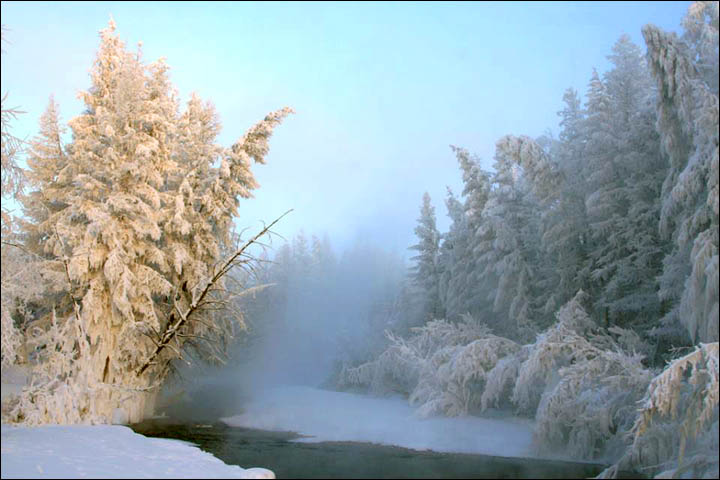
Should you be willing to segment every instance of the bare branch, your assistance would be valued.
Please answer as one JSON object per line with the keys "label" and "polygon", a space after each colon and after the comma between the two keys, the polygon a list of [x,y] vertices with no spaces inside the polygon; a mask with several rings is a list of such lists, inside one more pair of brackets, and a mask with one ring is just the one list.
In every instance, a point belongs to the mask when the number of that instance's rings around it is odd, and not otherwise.
{"label": "bare branch", "polygon": [[[227,259],[207,283],[198,297],[193,299],[192,303],[187,310],[183,312],[175,300],[174,305],[176,313],[171,314],[171,318],[161,339],[155,350],[137,372],[138,377],[143,374],[160,353],[167,347],[176,350],[170,343],[177,336],[179,328],[188,323],[190,317],[197,312],[206,297],[216,284],[232,267],[235,260],[244,254],[245,250],[269,231],[278,222],[285,216],[293,210],[291,209],[286,212],[260,231],[260,232],[242,245],[231,257]],[[177,357],[182,358],[179,351],[176,351]]]}

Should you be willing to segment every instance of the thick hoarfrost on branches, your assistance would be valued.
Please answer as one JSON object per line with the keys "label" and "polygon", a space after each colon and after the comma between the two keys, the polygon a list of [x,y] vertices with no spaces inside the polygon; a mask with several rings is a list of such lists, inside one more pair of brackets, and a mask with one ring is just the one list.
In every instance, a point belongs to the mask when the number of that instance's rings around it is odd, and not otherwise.
{"label": "thick hoarfrost on branches", "polygon": [[[684,23],[689,29],[684,41],[651,25],[644,26],[643,32],[648,48],[649,62],[660,92],[658,100],[658,130],[661,135],[663,148],[670,160],[670,169],[663,185],[660,226],[663,233],[674,240],[676,249],[666,257],[662,295],[676,303],[672,312],[686,327],[693,341],[716,341],[718,337],[718,192],[718,92],[716,74],[709,80],[706,72],[717,72],[718,28],[718,8],[716,2],[697,2],[692,6]],[[685,283],[681,293],[672,289],[679,283]]]}
{"label": "thick hoarfrost on branches", "polygon": [[[182,114],[164,60],[143,64],[140,52],[130,54],[116,34],[113,20],[100,33],[100,46],[91,73],[92,86],[79,94],[87,109],[68,123],[73,135],[71,144],[61,145],[62,126],[53,100],[41,120],[40,135],[33,140],[28,159],[28,177],[34,189],[21,199],[28,219],[22,226],[25,244],[44,264],[41,273],[49,284],[44,293],[48,304],[38,313],[48,332],[58,329],[70,342],[56,347],[70,363],[40,357],[40,370],[46,373],[44,380],[37,377],[21,398],[14,419],[37,423],[47,422],[110,421],[116,408],[123,408],[125,420],[136,421],[152,408],[154,392],[173,367],[171,363],[189,349],[205,360],[219,363],[235,329],[245,326],[241,316],[228,315],[222,308],[229,298],[222,282],[228,266],[221,268],[218,259],[237,248],[231,231],[241,198],[248,198],[257,184],[250,169],[252,160],[263,164],[272,130],[292,111],[286,108],[273,113],[247,131],[230,149],[214,143],[220,128],[213,106],[193,96]],[[37,334],[38,347],[50,349],[55,339]],[[87,398],[88,408],[69,403],[68,398]],[[247,263],[249,255],[236,256],[233,264]]]}
{"label": "thick hoarfrost on branches", "polygon": [[[644,435],[655,415],[676,418],[682,412],[681,432],[685,439],[696,437],[701,430],[711,424],[717,412],[718,400],[718,371],[719,363],[717,342],[709,344],[701,344],[693,352],[670,363],[667,368],[650,383],[642,408],[642,414],[634,426],[635,442]],[[681,402],[681,385],[685,381],[695,390],[695,394]]]}
{"label": "thick hoarfrost on branches", "polygon": [[640,355],[629,355],[618,348],[607,350],[593,345],[593,341],[576,338],[576,342],[587,352],[594,352],[594,356],[590,355],[558,370],[559,379],[555,386],[547,389],[541,399],[536,413],[535,442],[539,449],[544,452],[564,450],[574,458],[595,459],[606,457],[615,458],[625,449],[624,439],[636,416],[635,405],[642,396],[652,375],[642,364]]}
{"label": "thick hoarfrost on branches", "polygon": [[352,368],[347,367],[342,370],[338,382],[340,388],[359,386],[367,387],[370,392],[381,395],[392,392],[399,392],[407,395],[411,392],[417,383],[420,372],[420,359],[415,349],[402,339],[394,336],[388,332],[386,332],[391,345],[374,360]]}
{"label": "thick hoarfrost on branches", "polygon": [[551,384],[556,377],[559,368],[584,359],[596,352],[588,349],[589,345],[584,337],[590,333],[596,325],[590,318],[584,309],[581,303],[587,296],[582,292],[578,292],[576,296],[558,311],[556,324],[543,333],[539,334],[527,358],[519,368],[518,375],[513,391],[512,400],[521,410],[534,412],[547,385]]}
{"label": "thick hoarfrost on branches", "polygon": [[501,358],[516,353],[520,346],[510,340],[492,335],[483,338],[477,339],[466,345],[451,345],[440,348],[428,359],[424,360],[418,384],[409,397],[410,403],[416,407],[419,415],[425,417],[437,414],[452,416],[462,416],[480,408],[481,396],[488,372],[493,369]]}
{"label": "thick hoarfrost on branches", "polygon": [[658,375],[651,380],[642,399],[640,411],[632,427],[632,443],[620,460],[601,474],[602,478],[615,478],[619,470],[631,468],[641,468],[657,476],[654,478],[718,478],[718,432],[719,368],[718,343],[700,344],[693,352],[674,360]]}
{"label": "thick hoarfrost on branches", "polygon": [[435,414],[462,415],[479,406],[483,383],[487,372],[492,369],[500,358],[520,348],[512,341],[492,335],[486,327],[467,314],[459,323],[451,323],[444,320],[435,320],[422,327],[412,328],[412,334],[407,340],[388,333],[391,344],[377,359],[354,368],[345,368],[340,376],[339,387],[346,387],[354,385],[370,387],[376,393],[398,391],[409,395],[410,402],[418,408],[418,413],[423,416]]}
{"label": "thick hoarfrost on branches", "polygon": [[441,287],[447,319],[453,321],[457,320],[462,314],[469,313],[479,318],[492,320],[493,303],[491,299],[497,278],[487,255],[492,252],[493,232],[484,221],[483,213],[491,191],[490,174],[480,168],[480,159],[472,156],[464,149],[452,147],[461,170],[464,187],[462,193],[464,199],[463,203],[451,196],[447,201],[448,210],[452,221],[449,232],[443,236],[443,242],[441,248]]}
{"label": "thick hoarfrost on branches", "polygon": [[635,404],[642,398],[653,374],[641,363],[647,345],[633,332],[616,327],[606,330],[598,327],[590,318],[582,305],[587,300],[581,291],[557,312],[557,323],[539,335],[535,343],[521,346],[511,340],[493,335],[478,322],[467,316],[456,325],[439,319],[415,329],[407,340],[388,333],[391,344],[377,359],[354,368],[344,368],[337,385],[342,388],[362,386],[377,394],[396,392],[405,394],[420,416],[481,414],[489,408],[515,409],[536,418],[535,440],[541,452],[570,451],[575,458],[592,459],[617,458],[625,447],[625,439],[636,418]]}
{"label": "thick hoarfrost on branches", "polygon": [[502,408],[509,409],[511,406],[511,398],[521,365],[526,361],[531,350],[532,345],[523,345],[516,353],[508,355],[500,359],[492,369],[487,372],[485,385],[481,397],[481,408],[483,411],[489,408]]}

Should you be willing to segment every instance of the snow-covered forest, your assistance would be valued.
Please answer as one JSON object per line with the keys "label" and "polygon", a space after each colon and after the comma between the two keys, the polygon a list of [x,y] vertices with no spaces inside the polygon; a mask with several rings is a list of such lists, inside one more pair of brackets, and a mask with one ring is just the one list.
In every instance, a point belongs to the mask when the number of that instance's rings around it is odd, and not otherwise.
{"label": "snow-covered forest", "polygon": [[[225,365],[223,377],[248,389],[271,384],[299,384],[381,397],[402,396],[420,417],[511,417],[532,420],[532,444],[537,454],[610,464],[599,476],[610,479],[628,471],[659,478],[718,478],[719,327],[718,1],[692,3],[677,33],[648,24],[641,31],[646,45],[637,45],[625,34],[608,47],[609,70],[593,72],[583,93],[569,87],[562,96],[558,137],[509,134],[497,140],[492,168],[461,145],[450,147],[462,179],[462,192],[448,189],[444,199],[421,197],[410,260],[362,238],[340,251],[328,234],[299,232],[284,243],[272,233],[279,217],[256,231],[242,230],[242,205],[258,186],[252,164],[266,162],[273,132],[294,110],[280,105],[226,147],[217,142],[221,125],[213,103],[194,95],[182,105],[164,60],[146,62],[140,45],[133,52],[120,40],[113,20],[102,30],[89,88],[79,93],[86,110],[64,123],[60,107],[51,96],[35,137],[24,141],[12,135],[13,122],[23,113],[2,103],[2,194],[23,206],[21,216],[2,211],[2,372],[19,366],[29,372],[26,386],[2,402],[2,422],[21,425],[134,423],[158,413],[158,399],[189,364]],[[450,219],[446,232],[437,227],[441,213]]]}

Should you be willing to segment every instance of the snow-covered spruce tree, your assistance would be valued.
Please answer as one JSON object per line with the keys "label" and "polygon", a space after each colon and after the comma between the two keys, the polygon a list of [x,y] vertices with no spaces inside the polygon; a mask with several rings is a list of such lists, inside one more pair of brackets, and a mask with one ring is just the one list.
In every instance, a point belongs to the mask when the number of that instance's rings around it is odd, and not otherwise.
{"label": "snow-covered spruce tree", "polygon": [[453,320],[460,315],[468,313],[478,318],[488,320],[493,317],[493,308],[494,294],[498,277],[490,266],[487,255],[493,251],[494,232],[484,220],[483,213],[490,194],[491,187],[490,174],[480,168],[479,159],[463,148],[451,147],[455,153],[462,173],[463,187],[463,194],[462,212],[456,212],[449,234],[457,251],[453,254],[455,259],[452,266],[453,271],[448,280],[448,319]]}
{"label": "snow-covered spruce tree", "polygon": [[581,101],[576,91],[570,88],[564,92],[563,99],[565,106],[558,114],[561,118],[559,140],[552,143],[549,155],[556,176],[554,183],[556,187],[543,202],[541,232],[543,249],[546,254],[545,261],[550,263],[550,270],[546,264],[545,270],[547,279],[556,284],[544,305],[544,314],[556,310],[573,296],[579,288],[587,289],[588,283],[588,272],[585,267],[587,255],[586,251],[588,230],[585,202],[587,183],[582,171],[584,167],[582,154],[585,142],[581,131],[586,113],[581,107]]}
{"label": "snow-covered spruce tree", "polygon": [[535,294],[538,298],[534,300],[537,310],[537,317],[534,321],[536,330],[543,329],[551,323],[552,315],[559,307],[570,299],[584,282],[583,274],[579,271],[581,262],[584,257],[583,239],[584,212],[573,195],[566,174],[548,154],[539,143],[525,136],[514,136],[510,135],[502,138],[498,143],[498,147],[508,159],[521,169],[524,182],[529,191],[530,198],[536,201],[536,213],[539,217],[538,233],[540,240],[532,267],[535,272]]}
{"label": "snow-covered spruce tree", "polygon": [[[80,422],[109,420],[121,410],[121,420],[137,421],[152,407],[154,392],[184,349],[195,347],[205,358],[218,360],[218,344],[230,340],[232,322],[217,312],[222,303],[222,277],[231,264],[218,263],[221,252],[231,249],[231,227],[238,210],[238,197],[248,198],[257,184],[250,170],[251,159],[262,164],[273,128],[290,112],[289,108],[270,114],[227,149],[213,143],[220,128],[212,107],[193,97],[182,116],[163,60],[147,65],[141,62],[141,54],[128,53],[116,34],[113,20],[100,34],[101,44],[91,72],[92,88],[79,94],[86,106],[85,112],[69,121],[73,137],[62,158],[68,165],[53,176],[62,149],[35,148],[31,169],[35,174],[37,196],[30,194],[24,205],[27,211],[50,210],[51,216],[44,220],[32,214],[26,233],[38,255],[45,255],[51,265],[43,271],[64,294],[65,301],[53,305],[57,328],[75,335],[75,343],[65,344],[63,351],[72,359],[60,382],[69,388],[53,388],[53,378],[24,392],[11,420]],[[71,412],[52,413],[63,418],[36,415],[38,411],[53,412],[69,393],[84,406]],[[68,179],[74,188],[66,189]]]}
{"label": "snow-covered spruce tree", "polygon": [[483,212],[483,229],[487,238],[492,238],[491,248],[484,248],[482,262],[499,277],[494,294],[493,310],[500,318],[507,319],[502,330],[496,330],[509,338],[529,338],[543,327],[544,320],[540,317],[538,308],[539,294],[533,280],[537,272],[540,241],[540,211],[537,194],[546,175],[535,162],[541,158],[524,150],[541,148],[536,144],[527,142],[525,138],[505,136],[496,143],[495,172],[492,179],[494,187],[491,191]]}
{"label": "snow-covered spruce tree", "polygon": [[[588,233],[586,237],[586,250],[588,254],[585,258],[584,270],[588,271],[592,280],[587,284],[588,292],[593,299],[597,297],[601,282],[596,278],[592,278],[594,274],[592,253],[596,248],[598,243],[602,246],[606,244],[602,231],[593,234],[591,228],[593,222],[597,222],[597,217],[615,210],[617,206],[618,200],[610,195],[600,198],[596,195],[587,195],[600,185],[605,185],[618,176],[614,163],[608,161],[608,149],[612,146],[611,117],[611,107],[606,85],[602,80],[596,69],[593,70],[586,95],[585,115],[581,130],[583,149],[582,154],[583,164],[580,173],[585,179],[584,185],[585,189],[584,199],[586,219],[588,227]],[[604,200],[612,204],[602,204],[597,200]]]}
{"label": "snow-covered spruce tree", "polygon": [[26,174],[31,191],[21,199],[27,221],[22,223],[25,234],[25,245],[30,249],[44,256],[54,252],[39,248],[39,245],[44,243],[48,237],[54,235],[54,225],[63,210],[67,208],[75,188],[73,181],[75,174],[62,141],[62,136],[67,129],[60,124],[59,107],[51,96],[46,110],[40,118],[40,133],[29,142],[27,161],[28,169]]}
{"label": "snow-covered spruce tree", "polygon": [[445,203],[451,222],[448,232],[443,235],[443,240],[440,246],[438,257],[441,272],[439,284],[439,292],[440,302],[444,307],[447,319],[455,319],[463,309],[464,298],[461,294],[462,282],[466,266],[463,260],[469,257],[467,223],[463,211],[463,205],[454,195],[448,186]]}
{"label": "snow-covered spruce tree", "polygon": [[[8,339],[17,334],[20,347],[18,361],[25,362],[28,354],[26,341],[28,330],[43,322],[47,325],[49,311],[48,307],[40,302],[43,296],[46,300],[51,296],[53,301],[62,302],[62,297],[59,293],[64,287],[61,265],[50,260],[52,252],[47,253],[37,246],[52,233],[52,219],[68,204],[62,199],[67,198],[69,189],[73,188],[67,175],[60,174],[67,166],[67,159],[60,139],[63,129],[60,125],[57,106],[51,97],[47,110],[40,118],[40,134],[26,144],[28,170],[24,172],[23,179],[28,190],[46,183],[53,183],[47,195],[55,200],[50,203],[44,193],[33,191],[28,194],[17,192],[17,198],[30,207],[25,212],[30,222],[18,218],[12,223],[3,223],[3,275],[2,287],[3,321],[8,333]],[[24,239],[19,238],[19,228],[25,231]],[[63,287],[52,289],[58,279]],[[12,329],[15,323],[19,328],[17,332]],[[10,320],[11,315],[15,317],[15,321]],[[47,269],[52,271],[43,273]]]}
{"label": "snow-covered spruce tree", "polygon": [[62,136],[66,129],[60,122],[59,109],[51,95],[46,111],[40,116],[40,132],[28,143],[26,176],[28,181],[28,193],[20,196],[26,218],[19,220],[24,247],[35,254],[35,258],[43,264],[37,266],[39,273],[45,280],[43,290],[49,302],[43,308],[45,315],[38,315],[34,323],[44,323],[47,327],[50,318],[47,314],[54,304],[60,311],[69,311],[71,307],[71,298],[67,296],[67,282],[65,266],[62,260],[61,242],[53,241],[58,237],[57,225],[60,219],[67,214],[67,209],[74,196],[77,186],[73,183],[77,173],[75,165],[70,162],[66,147],[62,144]]}
{"label": "snow-covered spruce tree", "polygon": [[439,284],[440,276],[438,261],[440,238],[440,234],[436,226],[435,210],[431,203],[430,195],[426,191],[423,196],[418,223],[414,231],[418,238],[418,243],[408,248],[419,252],[410,259],[416,261],[411,270],[411,277],[425,299],[425,304],[423,316],[427,321],[445,317],[440,300]]}
{"label": "snow-covered spruce tree", "polygon": [[654,130],[655,116],[652,106],[654,99],[650,77],[641,50],[624,34],[615,44],[608,57],[614,66],[602,80],[594,73],[588,94],[588,117],[582,134],[587,138],[584,173],[587,180],[586,210],[589,224],[588,259],[595,310],[611,324],[649,330],[659,315],[656,278],[660,272],[664,246],[657,233],[658,200],[667,165],[659,152],[659,139]]}
{"label": "snow-covered spruce tree", "polygon": [[666,321],[678,321],[684,325],[693,341],[718,341],[718,213],[718,93],[716,76],[718,61],[718,2],[696,2],[690,8],[683,24],[689,29],[682,40],[673,33],[667,33],[652,25],[644,26],[643,33],[648,49],[650,69],[658,84],[658,116],[657,127],[661,137],[663,150],[669,158],[669,169],[662,188],[662,204],[660,220],[660,232],[675,243],[672,252],[665,257],[660,289],[661,298],[669,304]]}

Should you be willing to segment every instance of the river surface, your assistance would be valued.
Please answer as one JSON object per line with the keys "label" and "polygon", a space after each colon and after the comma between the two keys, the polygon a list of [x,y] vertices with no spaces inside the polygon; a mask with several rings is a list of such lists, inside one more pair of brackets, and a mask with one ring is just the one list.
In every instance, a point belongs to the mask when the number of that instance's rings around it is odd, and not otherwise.
{"label": "river surface", "polygon": [[272,469],[278,478],[582,478],[593,477],[603,470],[604,465],[538,459],[512,458],[473,454],[440,453],[360,442],[325,442],[311,443],[292,441],[303,437],[291,432],[277,432],[228,426],[220,422],[202,424],[198,423],[180,423],[168,419],[147,421],[130,426],[138,433],[151,437],[169,438],[187,441],[212,454],[226,463],[244,467],[262,467]]}

